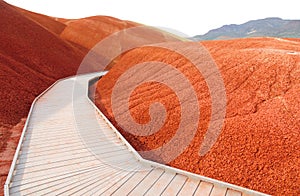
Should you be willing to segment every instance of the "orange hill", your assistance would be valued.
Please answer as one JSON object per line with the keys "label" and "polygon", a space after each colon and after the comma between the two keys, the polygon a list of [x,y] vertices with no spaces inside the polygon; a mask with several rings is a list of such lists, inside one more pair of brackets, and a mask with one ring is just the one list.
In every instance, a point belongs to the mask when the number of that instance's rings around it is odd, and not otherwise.
{"label": "orange hill", "polygon": [[[35,97],[58,79],[75,74],[83,58],[90,48],[101,39],[118,29],[126,28],[135,25],[135,23],[123,21],[109,17],[99,16],[87,19],[69,20],[57,19],[39,14],[33,13],[10,5],[0,0],[0,85],[1,108],[0,119],[0,195],[3,194],[3,187],[23,126],[31,104]],[[76,27],[85,27],[85,31],[78,31]],[[97,24],[97,32],[92,30],[94,24]],[[75,39],[80,36],[80,41]],[[67,21],[66,24],[61,21]],[[107,21],[108,25],[103,21]],[[109,24],[110,28],[107,28]]]}
{"label": "orange hill", "polygon": [[64,22],[67,26],[63,31],[60,36],[64,39],[80,45],[86,48],[91,49],[97,43],[107,36],[113,33],[121,30],[127,28],[133,27],[139,25],[133,22],[120,20],[112,17],[94,16],[90,17],[76,20],[68,20]]}
{"label": "orange hill", "polygon": [[[112,111],[111,100],[112,90],[118,78],[125,72],[138,63],[156,61],[167,63],[179,70],[187,77],[196,89],[201,113],[198,129],[194,139],[181,155],[168,164],[180,168],[206,176],[270,194],[281,195],[300,195],[300,166],[299,162],[300,152],[300,93],[300,40],[293,39],[259,38],[224,41],[208,41],[202,43],[210,52],[220,70],[225,83],[227,102],[225,122],[221,134],[213,147],[205,156],[201,157],[197,154],[208,125],[211,103],[207,87],[202,77],[188,60],[172,51],[154,46],[143,47],[135,49],[125,54],[120,60],[98,83],[96,91],[96,104],[114,124],[136,149],[142,151],[147,151],[158,148],[171,139],[174,135],[179,125],[181,108],[175,93],[169,88],[156,82],[148,82],[137,87],[132,93],[129,99],[130,112],[136,122],[143,124],[149,122],[149,104],[158,101],[164,105],[167,111],[166,121],[158,132],[148,136],[136,136],[121,128],[117,123]],[[157,74],[167,76],[167,72]],[[124,122],[128,120],[123,118]]]}

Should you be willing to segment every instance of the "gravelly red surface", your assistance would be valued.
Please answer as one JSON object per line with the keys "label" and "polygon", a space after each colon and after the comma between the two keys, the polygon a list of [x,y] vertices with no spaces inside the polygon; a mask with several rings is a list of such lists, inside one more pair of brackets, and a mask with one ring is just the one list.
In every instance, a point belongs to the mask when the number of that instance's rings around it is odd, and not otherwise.
{"label": "gravelly red surface", "polygon": [[158,61],[168,63],[180,70],[190,80],[197,92],[201,112],[200,123],[195,138],[181,155],[174,160],[169,165],[227,182],[274,195],[300,195],[300,109],[300,54],[300,42],[296,39],[254,38],[225,41],[208,41],[202,43],[210,52],[220,70],[225,83],[227,102],[225,124],[217,141],[211,150],[203,157],[198,156],[198,151],[208,124],[211,104],[207,87],[201,75],[197,74],[191,63],[174,52],[152,46],[135,49],[125,54],[117,64],[99,81],[96,92],[97,105],[137,150],[144,151],[154,149],[169,141],[177,130],[180,117],[180,106],[175,94],[165,86],[153,83],[147,83],[137,87],[130,97],[130,113],[138,123],[146,123],[150,120],[148,112],[149,105],[155,101],[159,101],[166,107],[167,117],[164,126],[155,134],[148,136],[135,136],[118,126],[112,113],[111,102],[112,89],[120,75],[138,63],[150,61]]}

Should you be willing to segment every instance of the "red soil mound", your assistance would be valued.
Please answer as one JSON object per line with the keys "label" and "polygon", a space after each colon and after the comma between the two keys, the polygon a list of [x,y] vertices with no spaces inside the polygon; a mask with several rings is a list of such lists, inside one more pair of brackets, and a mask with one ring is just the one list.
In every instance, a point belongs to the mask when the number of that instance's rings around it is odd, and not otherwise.
{"label": "red soil mound", "polygon": [[[13,125],[17,124],[22,117],[26,116],[29,104],[38,93],[59,78],[68,76],[76,73],[76,70],[84,54],[79,51],[74,47],[26,17],[3,2],[0,2],[0,17],[1,15],[0,24],[1,29],[0,34],[1,43],[0,52],[1,57],[0,60],[2,78],[0,87],[2,100],[7,100],[1,102],[1,107],[6,112],[1,112],[0,117],[2,123]],[[20,97],[20,100],[16,100],[16,97]]]}
{"label": "red soil mound", "polygon": [[[169,165],[252,189],[276,195],[300,195],[299,185],[300,181],[300,102],[299,98],[300,86],[300,47],[299,40],[266,38],[255,38],[253,39],[246,39],[222,41],[208,41],[202,43],[210,52],[220,70],[225,84],[227,100],[226,116],[222,131],[217,141],[209,152],[204,156],[199,156],[198,152],[205,133],[207,129],[211,110],[211,102],[207,85],[199,73],[189,61],[173,51],[153,46],[139,48],[126,53],[116,65],[98,83],[95,96],[97,105],[137,150],[142,151],[154,149],[169,141],[178,129],[181,109],[175,93],[169,88],[158,83],[149,82],[137,87],[130,96],[129,103],[130,112],[135,121],[142,124],[149,122],[149,104],[158,101],[164,105],[167,111],[165,123],[159,131],[149,136],[139,136],[130,134],[128,130],[123,130],[117,123],[112,111],[111,100],[112,90],[121,75],[135,65],[142,62],[157,61],[167,63],[172,65],[186,76],[196,90],[201,112],[198,129],[195,137],[185,151],[173,161]],[[168,73],[158,73],[163,75]]]}
{"label": "red soil mound", "polygon": [[[62,18],[58,21],[54,18],[30,12],[10,5],[0,0],[0,85],[0,96],[1,100],[0,105],[1,110],[0,117],[0,195],[3,194],[3,186],[13,157],[24,122],[23,118],[27,116],[31,104],[34,98],[59,78],[75,75],[82,60],[88,50],[81,42],[75,43],[71,42],[76,36],[80,36],[80,40],[84,43],[87,39],[89,44],[99,42],[99,37],[84,37],[91,35],[96,32],[89,33],[93,27],[88,26],[98,22],[96,20],[111,22],[110,28],[101,35],[102,30],[98,32],[100,37],[107,36],[110,31],[120,28],[120,22],[125,28],[127,23],[104,17],[98,17],[92,20],[94,23],[85,24],[85,30],[80,32],[76,31],[74,35],[68,37],[72,32],[72,28],[76,29],[77,20],[68,27],[64,24]],[[108,24],[101,27],[102,22],[97,28],[106,28]],[[93,64],[93,59],[88,63]],[[73,20],[64,20],[71,22]],[[69,39],[70,41],[63,39],[64,38]],[[114,21],[116,27],[114,28]],[[87,72],[91,70],[84,70]],[[59,36],[63,33],[62,37]]]}
{"label": "red soil mound", "polygon": [[65,29],[66,25],[59,21],[58,20],[58,19],[44,15],[32,12],[16,7],[14,8],[18,11],[19,11],[25,16],[31,19],[35,22],[36,22],[49,31],[50,31],[58,35],[60,35],[64,29]]}
{"label": "red soil mound", "polygon": [[21,119],[27,116],[31,104],[35,97],[39,94],[56,80],[60,78],[75,74],[78,66],[85,55],[76,48],[64,41],[35,22],[29,19],[12,7],[0,0],[0,67],[1,76],[0,81],[0,92],[1,102],[0,125],[1,129],[0,134],[1,174],[1,191],[18,141],[18,137],[21,132],[21,128],[16,129],[15,125],[19,123]]}
{"label": "red soil mound", "polygon": [[66,40],[76,43],[89,49],[91,49],[94,45],[107,36],[115,32],[119,31],[123,29],[137,26],[139,24],[131,22],[120,20],[115,18],[106,16],[107,17],[101,16],[96,16],[75,20],[68,20],[64,22],[67,26],[61,34],[61,37]]}

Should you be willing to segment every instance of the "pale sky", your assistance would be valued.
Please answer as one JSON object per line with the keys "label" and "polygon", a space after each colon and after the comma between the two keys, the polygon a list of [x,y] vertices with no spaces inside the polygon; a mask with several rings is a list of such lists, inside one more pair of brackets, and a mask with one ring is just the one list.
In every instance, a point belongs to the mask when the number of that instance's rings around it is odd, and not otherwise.
{"label": "pale sky", "polygon": [[120,19],[129,20],[148,25],[158,27],[163,27],[176,30],[190,36],[203,34],[212,29],[218,28],[226,24],[240,24],[255,19],[260,19],[268,17],[280,17],[284,19],[300,19],[300,0],[250,0],[246,1],[240,0],[209,0],[205,1],[199,0],[150,0],[146,1],[140,0],[72,0],[74,1],[66,0],[5,0],[6,2],[28,10],[55,17],[70,18],[79,18],[97,15],[106,15],[115,17]]}

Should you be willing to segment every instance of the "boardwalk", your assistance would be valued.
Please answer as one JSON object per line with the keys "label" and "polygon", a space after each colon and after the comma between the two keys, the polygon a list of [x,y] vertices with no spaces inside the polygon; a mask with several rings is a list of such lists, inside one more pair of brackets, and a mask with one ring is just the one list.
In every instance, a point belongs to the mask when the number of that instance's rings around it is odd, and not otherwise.
{"label": "boardwalk", "polygon": [[134,195],[212,195],[234,196],[239,195],[264,195],[264,194],[183,171],[165,166],[142,159],[137,153],[87,98],[88,81],[102,73],[96,73],[65,79],[59,81],[36,99],[33,104],[18,147],[5,187],[5,195]]}

